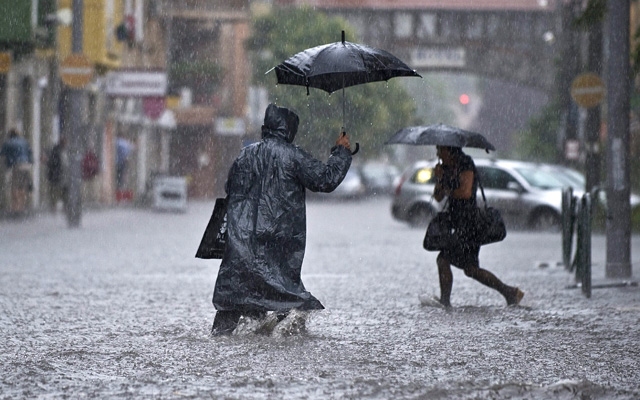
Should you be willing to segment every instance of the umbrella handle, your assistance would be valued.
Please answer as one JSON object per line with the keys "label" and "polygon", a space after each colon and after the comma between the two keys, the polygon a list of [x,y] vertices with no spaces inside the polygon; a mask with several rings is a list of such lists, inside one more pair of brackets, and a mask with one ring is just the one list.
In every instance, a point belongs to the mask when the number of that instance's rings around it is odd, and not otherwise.
{"label": "umbrella handle", "polygon": [[[360,147],[358,142],[356,142],[355,145],[355,149],[352,153],[351,151],[351,155],[355,155],[359,151],[359,147]],[[342,135],[346,135],[346,132],[343,126],[342,129],[341,133]]]}

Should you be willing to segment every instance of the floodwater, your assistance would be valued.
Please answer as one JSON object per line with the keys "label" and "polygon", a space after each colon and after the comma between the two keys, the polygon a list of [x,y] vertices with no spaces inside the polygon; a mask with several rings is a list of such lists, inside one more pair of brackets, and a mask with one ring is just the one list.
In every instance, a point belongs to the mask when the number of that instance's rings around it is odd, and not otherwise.
{"label": "floodwater", "polygon": [[[554,263],[561,259],[560,235],[510,232],[504,242],[487,246],[481,251],[481,264],[510,284],[518,285],[527,293],[520,307],[506,307],[503,298],[455,270],[451,311],[421,305],[419,297],[439,294],[434,254],[421,249],[423,232],[391,220],[388,201],[308,203],[308,240],[303,273],[304,284],[328,309],[309,315],[304,333],[282,329],[269,336],[248,333],[213,339],[208,334],[215,313],[210,301],[219,261],[193,258],[214,202],[192,202],[186,214],[162,213],[144,209],[124,208],[85,211],[81,229],[68,230],[62,216],[44,215],[23,223],[0,222],[0,399],[109,398],[198,399],[450,399],[640,399],[640,288],[632,286],[594,290],[591,300],[567,286],[573,283],[573,275]],[[604,280],[605,238],[593,236],[594,285]],[[639,240],[634,236],[632,261],[638,259]]]}

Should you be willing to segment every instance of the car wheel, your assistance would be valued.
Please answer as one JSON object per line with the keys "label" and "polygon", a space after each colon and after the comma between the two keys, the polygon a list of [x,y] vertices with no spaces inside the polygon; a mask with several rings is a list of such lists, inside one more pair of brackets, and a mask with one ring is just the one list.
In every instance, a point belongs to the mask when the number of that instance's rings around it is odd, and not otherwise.
{"label": "car wheel", "polygon": [[419,205],[414,207],[409,211],[408,216],[408,221],[411,226],[416,227],[422,227],[426,228],[429,223],[433,217],[434,213],[429,207]]}
{"label": "car wheel", "polygon": [[561,226],[561,222],[560,217],[557,213],[552,210],[548,209],[542,209],[537,211],[536,211],[530,220],[529,227],[534,230],[541,231],[551,231],[556,232],[560,231]]}

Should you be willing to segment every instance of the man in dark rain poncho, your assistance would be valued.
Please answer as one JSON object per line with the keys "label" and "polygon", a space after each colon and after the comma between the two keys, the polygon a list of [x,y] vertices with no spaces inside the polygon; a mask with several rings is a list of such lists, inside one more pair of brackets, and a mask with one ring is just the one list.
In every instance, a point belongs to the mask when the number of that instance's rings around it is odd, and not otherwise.
{"label": "man in dark rain poncho", "polygon": [[326,165],[292,143],[297,132],[299,119],[295,112],[270,104],[266,109],[261,141],[243,148],[231,167],[226,185],[226,191],[228,196],[226,249],[220,266],[214,290],[213,303],[217,311],[212,328],[212,335],[232,334],[242,314],[249,317],[262,317],[268,311],[284,314],[292,309],[305,310],[324,309],[323,305],[305,289],[300,277],[306,242],[306,220],[305,193],[306,189],[316,192],[331,192],[342,182],[351,164],[350,144],[347,135],[341,134],[332,150]]}

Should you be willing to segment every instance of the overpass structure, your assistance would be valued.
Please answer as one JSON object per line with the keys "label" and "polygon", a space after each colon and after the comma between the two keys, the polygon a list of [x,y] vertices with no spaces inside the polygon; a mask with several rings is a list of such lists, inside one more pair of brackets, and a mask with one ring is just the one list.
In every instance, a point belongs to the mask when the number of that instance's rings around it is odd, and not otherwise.
{"label": "overpass structure", "polygon": [[[283,5],[306,5],[333,15],[344,17],[358,32],[358,41],[390,51],[404,60],[413,68],[419,71],[441,71],[467,73],[501,80],[551,93],[555,85],[557,67],[554,61],[559,51],[556,41],[562,26],[558,11],[559,0],[282,0],[275,2]],[[337,32],[336,41],[340,38]]]}

